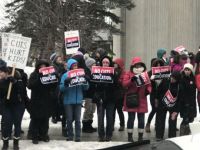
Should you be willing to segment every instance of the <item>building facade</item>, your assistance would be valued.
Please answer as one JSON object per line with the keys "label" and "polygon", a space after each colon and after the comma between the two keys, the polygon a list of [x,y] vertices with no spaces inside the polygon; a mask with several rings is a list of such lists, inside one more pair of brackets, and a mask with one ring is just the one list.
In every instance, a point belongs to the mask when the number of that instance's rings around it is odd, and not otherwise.
{"label": "building facade", "polygon": [[169,56],[171,50],[177,46],[182,45],[186,47],[190,51],[196,53],[200,44],[200,0],[134,0],[136,7],[130,11],[122,9],[123,10],[116,10],[116,13],[122,17],[123,23],[119,26],[124,32],[124,34],[120,36],[113,36],[113,47],[116,57],[123,57],[126,62],[126,68],[128,68],[132,58],[135,56],[140,56],[144,61],[149,68],[150,62],[152,58],[156,57],[157,49],[162,48],[166,48],[168,56]]}

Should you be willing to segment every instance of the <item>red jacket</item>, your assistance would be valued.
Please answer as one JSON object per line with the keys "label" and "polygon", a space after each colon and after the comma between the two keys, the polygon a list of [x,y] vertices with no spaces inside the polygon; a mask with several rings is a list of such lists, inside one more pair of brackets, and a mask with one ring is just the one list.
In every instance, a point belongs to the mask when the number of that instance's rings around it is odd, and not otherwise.
{"label": "red jacket", "polygon": [[[147,96],[151,91],[151,84],[146,85],[139,87],[137,87],[135,83],[131,81],[131,80],[134,75],[134,73],[130,71],[126,73],[125,73],[123,77],[122,85],[127,89],[125,94],[124,101],[124,105],[123,110],[129,112],[133,112],[144,113],[148,112]],[[136,93],[134,92],[138,92],[139,96],[139,106],[136,108],[127,108],[126,103],[126,95],[130,93]],[[131,69],[135,64],[140,63],[144,66],[144,67],[146,71],[146,67],[144,63],[142,62],[140,57],[135,57],[134,59],[133,57],[131,64]]]}
{"label": "red jacket", "polygon": [[[124,76],[123,81],[122,83],[125,88],[127,88],[127,90],[125,94],[124,101],[124,105],[123,110],[129,112],[133,112],[144,113],[148,112],[147,95],[148,94],[151,92],[151,84],[140,87],[137,87],[135,83],[131,81],[131,79],[134,75],[131,71],[127,72]],[[127,94],[137,92],[138,90],[139,98],[139,106],[136,108],[127,108],[126,103],[126,96]]]}

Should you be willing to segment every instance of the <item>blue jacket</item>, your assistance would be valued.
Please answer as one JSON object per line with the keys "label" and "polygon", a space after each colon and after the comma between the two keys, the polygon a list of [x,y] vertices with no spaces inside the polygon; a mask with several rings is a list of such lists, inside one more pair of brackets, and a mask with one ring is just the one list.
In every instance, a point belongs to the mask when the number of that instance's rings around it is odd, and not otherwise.
{"label": "blue jacket", "polygon": [[[67,72],[63,74],[61,78],[60,85],[60,89],[61,91],[64,95],[64,105],[69,104],[81,104],[83,99],[83,90],[87,90],[89,87],[88,83],[87,85],[79,85],[72,87],[65,86],[64,82],[68,77],[68,72]],[[69,59],[67,63],[68,69],[69,71],[71,68],[72,64],[77,63],[77,61],[73,59]]]}

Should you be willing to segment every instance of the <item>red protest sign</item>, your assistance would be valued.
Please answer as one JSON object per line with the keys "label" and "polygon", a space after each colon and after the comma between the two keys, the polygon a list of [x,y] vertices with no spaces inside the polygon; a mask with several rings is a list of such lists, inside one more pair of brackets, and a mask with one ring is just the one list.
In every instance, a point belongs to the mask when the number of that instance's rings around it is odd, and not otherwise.
{"label": "red protest sign", "polygon": [[91,73],[92,77],[91,81],[96,82],[100,82],[113,83],[114,67],[108,67],[96,66],[92,66],[92,68]]}
{"label": "red protest sign", "polygon": [[85,73],[84,69],[73,69],[75,70],[70,70],[68,73],[68,77],[71,78],[78,76],[84,76],[85,74]]}
{"label": "red protest sign", "polygon": [[160,79],[169,78],[171,73],[171,67],[169,66],[162,66],[158,67],[152,67],[152,75],[155,75],[154,79]]}
{"label": "red protest sign", "polygon": [[138,75],[135,75],[133,79],[134,79],[135,82],[137,87],[140,87],[144,85],[150,84],[150,79],[147,72],[144,72]]}
{"label": "red protest sign", "polygon": [[51,74],[55,72],[55,68],[52,66],[48,67],[44,67],[39,69],[39,73],[42,73],[44,75]]}

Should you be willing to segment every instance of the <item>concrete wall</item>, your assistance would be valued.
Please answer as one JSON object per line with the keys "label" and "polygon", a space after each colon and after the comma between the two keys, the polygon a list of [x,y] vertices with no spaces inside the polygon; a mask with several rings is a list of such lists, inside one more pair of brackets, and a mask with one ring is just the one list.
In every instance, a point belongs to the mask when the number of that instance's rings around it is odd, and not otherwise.
{"label": "concrete wall", "polygon": [[121,53],[116,53],[121,57],[125,58],[126,62],[126,67],[129,68],[130,60],[135,56],[140,56],[149,68],[151,58],[156,57],[156,52],[158,48],[164,48],[168,49],[168,55],[170,50],[180,45],[184,45],[188,50],[196,52],[200,43],[200,27],[200,0],[134,0],[136,7],[130,11],[126,10],[126,11],[122,10],[121,13],[122,18],[124,21],[121,27],[125,32],[125,36],[121,36],[121,40],[114,37],[114,45],[120,43]]}

